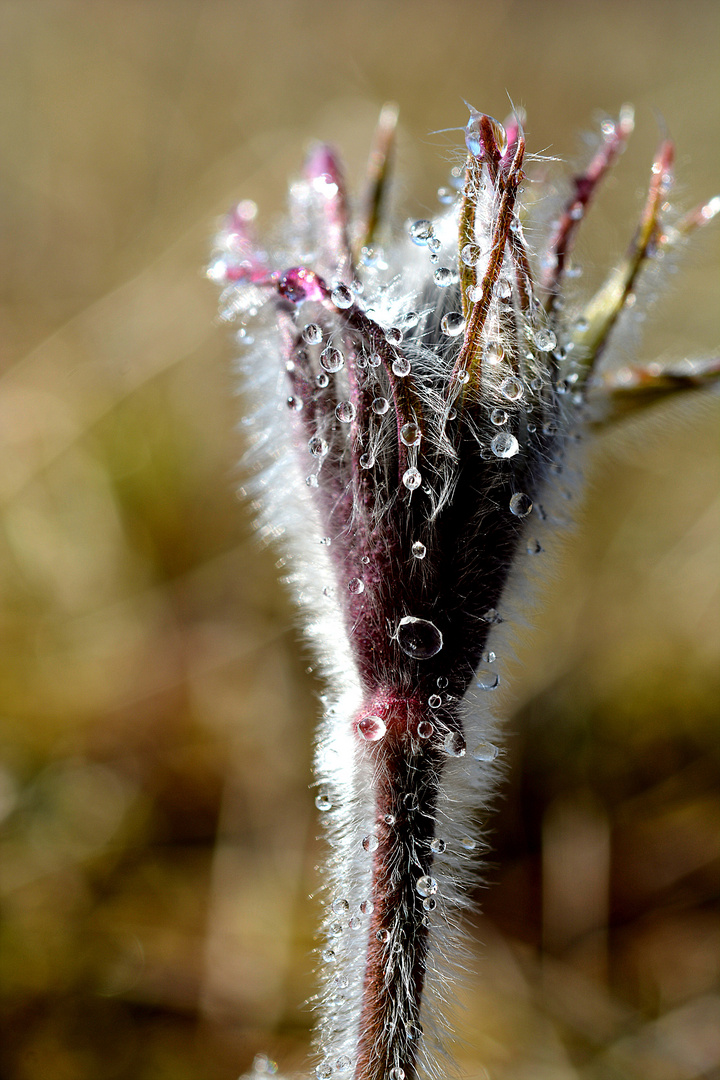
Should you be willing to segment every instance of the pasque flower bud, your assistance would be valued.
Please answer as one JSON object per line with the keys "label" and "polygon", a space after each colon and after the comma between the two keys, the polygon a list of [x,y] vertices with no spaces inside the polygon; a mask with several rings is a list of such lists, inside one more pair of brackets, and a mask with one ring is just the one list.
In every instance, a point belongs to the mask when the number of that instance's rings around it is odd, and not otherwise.
{"label": "pasque flower bud", "polygon": [[[647,203],[630,250],[585,308],[566,308],[563,295],[573,239],[598,182],[618,156],[633,126],[629,109],[605,124],[594,158],[578,177],[539,251],[530,249],[524,234],[531,211],[520,204],[527,152],[519,115],[502,124],[472,109],[465,131],[466,159],[436,218],[412,221],[399,235],[388,235],[381,217],[396,113],[387,107],[381,115],[364,209],[352,216],[338,159],[329,147],[314,148],[290,194],[289,220],[276,240],[261,244],[253,234],[254,207],[241,203],[222,228],[210,274],[224,286],[220,311],[228,320],[241,318],[242,369],[254,410],[247,416],[261,533],[284,541],[286,565],[330,685],[317,746],[318,804],[330,843],[317,1076],[353,1075],[359,1080],[408,1080],[433,1068],[443,1036],[444,966],[455,959],[458,925],[480,846],[476,817],[491,795],[500,754],[496,724],[487,703],[499,681],[494,645],[507,614],[507,589],[544,545],[537,539],[573,434],[584,424],[595,367],[648,259],[666,251],[688,230],[713,215],[706,207],[668,229],[660,220],[671,182],[673,149],[664,141],[653,166]],[[608,402],[618,388],[605,383]]]}

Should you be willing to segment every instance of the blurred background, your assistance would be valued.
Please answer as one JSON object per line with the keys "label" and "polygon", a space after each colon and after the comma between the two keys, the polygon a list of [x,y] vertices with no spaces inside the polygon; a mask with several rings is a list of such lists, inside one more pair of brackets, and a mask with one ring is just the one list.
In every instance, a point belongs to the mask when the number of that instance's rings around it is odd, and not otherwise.
{"label": "blurred background", "polygon": [[[257,547],[248,509],[236,498],[241,450],[229,331],[215,320],[215,290],[202,273],[217,217],[237,198],[254,198],[266,223],[281,213],[286,185],[312,136],[341,145],[352,181],[358,183],[377,111],[387,98],[401,104],[399,202],[416,217],[432,212],[461,132],[431,133],[465,124],[464,99],[502,118],[509,95],[528,110],[528,146],[572,161],[598,114],[634,102],[637,134],[591,215],[578,257],[589,287],[628,242],[663,126],[678,142],[677,201],[689,208],[718,190],[720,8],[713,2],[334,2],[0,0],[0,1077],[12,1080],[234,1080],[264,1051],[291,1073],[305,1068],[310,1040],[315,870],[321,850],[309,782],[312,735],[320,688],[298,643],[290,604],[276,581],[276,552]],[[719,785],[718,703],[720,676],[718,397],[699,392],[661,405],[597,440],[587,465],[588,490],[577,528],[559,541],[529,635],[520,634],[511,695],[503,701],[509,729],[510,778],[494,821],[495,841],[457,1033],[458,1058],[472,1080],[695,1080],[720,1070]],[[718,233],[697,236],[645,335],[641,356],[704,356],[718,350]]]}

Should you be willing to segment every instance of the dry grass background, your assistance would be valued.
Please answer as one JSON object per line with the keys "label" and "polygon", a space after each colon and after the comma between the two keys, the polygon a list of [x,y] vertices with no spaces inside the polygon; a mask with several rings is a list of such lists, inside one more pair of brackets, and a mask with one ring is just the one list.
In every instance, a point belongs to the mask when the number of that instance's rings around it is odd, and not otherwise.
{"label": "dry grass background", "polygon": [[[432,207],[457,135],[428,133],[464,122],[463,97],[496,115],[506,113],[506,90],[529,111],[529,146],[571,158],[597,107],[613,112],[627,99],[638,107],[637,135],[592,217],[584,270],[591,282],[631,234],[661,116],[678,142],[678,197],[687,207],[717,190],[719,8],[713,3],[321,2],[1,0],[0,5],[0,591],[0,1077],[15,1080],[232,1080],[264,1049],[290,1070],[303,1068],[309,1041],[314,907],[309,900],[319,848],[308,780],[317,686],[305,671],[288,602],[275,580],[274,552],[257,550],[246,509],[234,497],[241,451],[227,331],[216,324],[214,291],[201,274],[216,216],[238,197],[252,197],[271,221],[310,136],[330,138],[342,146],[357,181],[379,103],[394,98],[402,108],[401,160],[407,210]],[[600,440],[588,466],[590,487],[578,530],[567,539],[543,598],[535,636],[519,642],[514,695],[507,699],[512,776],[495,822],[497,851],[476,928],[477,955],[458,1025],[461,1063],[473,1080],[694,1080],[720,1069],[720,937],[717,915],[720,802],[717,725],[719,670],[717,397],[697,394]],[[717,349],[717,233],[699,239],[659,308],[643,354],[698,355]]]}

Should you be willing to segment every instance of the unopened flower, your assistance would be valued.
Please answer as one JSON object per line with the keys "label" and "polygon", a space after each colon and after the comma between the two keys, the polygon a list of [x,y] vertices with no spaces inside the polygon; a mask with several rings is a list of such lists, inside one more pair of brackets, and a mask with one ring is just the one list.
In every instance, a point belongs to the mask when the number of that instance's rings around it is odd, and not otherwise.
{"label": "unopened flower", "polygon": [[[547,508],[575,434],[586,419],[588,390],[603,386],[595,368],[625,307],[633,304],[640,271],[718,210],[716,200],[669,227],[662,218],[672,182],[673,147],[666,140],[653,163],[646,205],[628,253],[584,307],[566,306],[564,294],[574,236],[600,179],[619,155],[633,127],[629,109],[606,124],[588,169],[572,179],[569,198],[537,249],[539,233],[521,199],[527,155],[520,117],[502,124],[472,109],[465,131],[466,161],[442,196],[443,211],[433,219],[414,220],[398,236],[387,233],[381,217],[396,114],[384,109],[370,163],[370,185],[362,211],[352,216],[335,152],[322,145],[310,153],[302,177],[291,187],[289,218],[275,241],[255,239],[252,204],[239,204],[220,232],[210,275],[222,284],[221,314],[241,322],[242,368],[254,409],[245,417],[256,475],[253,487],[263,536],[283,540],[287,575],[295,587],[330,688],[317,746],[317,800],[330,840],[317,1077],[353,1076],[358,1080],[408,1080],[434,1070],[443,1042],[446,967],[458,946],[457,927],[482,846],[475,818],[490,799],[501,754],[497,726],[487,703],[500,680],[495,653],[509,609],[508,589],[543,548]],[[605,379],[605,398],[613,402],[634,380],[658,390],[668,373],[635,367],[623,380]],[[673,375],[675,387],[701,379],[717,369],[710,365]],[[534,249],[525,240],[531,224]]]}

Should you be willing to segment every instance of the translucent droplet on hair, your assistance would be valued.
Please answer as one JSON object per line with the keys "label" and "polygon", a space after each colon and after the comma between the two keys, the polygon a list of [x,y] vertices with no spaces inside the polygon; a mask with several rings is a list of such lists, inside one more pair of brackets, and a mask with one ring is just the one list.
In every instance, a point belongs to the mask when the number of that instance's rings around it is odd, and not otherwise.
{"label": "translucent droplet on hair", "polygon": [[416,659],[428,659],[439,653],[443,646],[443,637],[441,632],[431,621],[406,615],[398,624],[395,635],[398,645],[406,655]]}
{"label": "translucent droplet on hair", "polygon": [[472,757],[476,760],[482,762],[489,763],[495,760],[499,751],[497,746],[489,742],[482,741],[476,745],[472,751]]}
{"label": "translucent droplet on hair", "polygon": [[421,440],[421,432],[419,427],[416,423],[409,422],[402,426],[400,433],[400,439],[403,444],[407,446],[418,446]]}
{"label": "translucent droplet on hair", "polygon": [[310,323],[305,326],[302,332],[303,340],[308,344],[318,344],[322,339],[322,329],[318,324]]}
{"label": "translucent droplet on hair", "polygon": [[523,518],[529,515],[533,508],[533,503],[529,496],[525,493],[519,492],[512,496],[509,503],[509,507],[512,514],[518,517]]}
{"label": "translucent droplet on hair", "polygon": [[402,478],[403,485],[409,490],[415,490],[420,486],[422,479],[420,472],[416,467],[412,466],[406,470]]}
{"label": "translucent droplet on hair", "polygon": [[428,875],[422,875],[417,879],[415,887],[418,894],[422,897],[428,897],[434,895],[438,890],[438,883],[434,878]]}
{"label": "translucent droplet on hair", "polygon": [[339,284],[331,291],[331,302],[337,307],[343,309],[350,307],[353,302],[353,297],[352,292],[349,287],[344,284]]}
{"label": "translucent droplet on hair", "polygon": [[435,854],[442,854],[446,849],[446,842],[442,839],[436,838],[431,841],[430,846],[430,850]]}
{"label": "translucent droplet on hair", "polygon": [[365,588],[364,582],[360,578],[354,577],[349,580],[347,588],[349,592],[355,595],[361,594]]}
{"label": "translucent droplet on hair", "polygon": [[344,365],[344,357],[342,353],[339,349],[329,346],[321,352],[319,359],[321,367],[327,372],[334,373],[340,370]]}
{"label": "translucent droplet on hair", "polygon": [[504,459],[512,457],[518,453],[519,447],[519,443],[515,436],[507,432],[500,432],[491,440],[490,447],[492,452],[496,457]]}
{"label": "translucent droplet on hair", "polygon": [[356,412],[356,407],[351,401],[342,401],[336,406],[335,413],[337,419],[343,423],[350,423],[355,418]]}
{"label": "translucent droplet on hair", "polygon": [[461,757],[465,755],[466,751],[466,743],[464,738],[460,732],[456,731],[451,731],[446,734],[443,743],[443,748],[448,755],[454,757]]}
{"label": "translucent droplet on hair", "polygon": [[450,337],[455,337],[461,334],[465,327],[465,320],[461,312],[448,312],[441,320],[440,326],[444,334]]}
{"label": "translucent droplet on hair", "polygon": [[417,541],[412,544],[411,551],[413,556],[417,559],[424,559],[426,555],[427,550],[425,545],[421,541]]}
{"label": "translucent droplet on hair", "polygon": [[387,728],[383,719],[376,715],[367,715],[360,720],[357,725],[357,729],[360,735],[368,742],[375,742],[380,740],[386,733]]}

